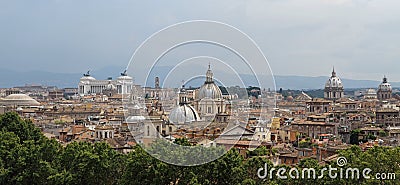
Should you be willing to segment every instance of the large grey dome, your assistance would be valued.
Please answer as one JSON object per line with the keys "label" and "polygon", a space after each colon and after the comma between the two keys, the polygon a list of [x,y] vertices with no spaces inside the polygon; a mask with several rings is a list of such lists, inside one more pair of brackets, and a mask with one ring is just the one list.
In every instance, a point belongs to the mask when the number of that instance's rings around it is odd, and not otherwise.
{"label": "large grey dome", "polygon": [[211,84],[204,84],[199,90],[199,99],[207,98],[214,99],[221,99],[222,97],[222,93],[218,86],[213,83]]}
{"label": "large grey dome", "polygon": [[178,103],[172,110],[169,115],[169,119],[171,123],[177,124],[181,124],[190,123],[194,121],[198,121],[199,120],[199,116],[197,112],[189,103],[187,97],[187,93],[183,85],[179,92],[178,93]]}
{"label": "large grey dome", "polygon": [[198,121],[199,117],[199,116],[195,109],[191,106],[187,104],[182,104],[184,105],[179,105],[173,108],[174,109],[170,112],[169,119],[171,123],[178,124],[190,123],[194,121]]}
{"label": "large grey dome", "polygon": [[0,100],[0,105],[7,105],[24,106],[36,106],[41,104],[29,96],[25,94],[11,94],[4,98],[5,99]]}

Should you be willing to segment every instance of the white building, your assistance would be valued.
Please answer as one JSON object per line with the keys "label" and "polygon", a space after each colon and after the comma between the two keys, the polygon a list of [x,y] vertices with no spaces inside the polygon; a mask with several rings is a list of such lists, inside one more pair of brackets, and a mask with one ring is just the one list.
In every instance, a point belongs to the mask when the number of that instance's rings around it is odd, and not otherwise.
{"label": "white building", "polygon": [[120,74],[122,75],[116,79],[118,80],[107,79],[109,80],[98,80],[91,76],[89,72],[89,71],[85,74],[83,76],[80,80],[78,87],[78,91],[81,96],[92,94],[102,94],[104,90],[106,90],[110,88],[111,87],[116,88],[116,92],[119,94],[129,94],[131,91],[134,81],[133,83],[133,78],[127,75],[126,70]]}

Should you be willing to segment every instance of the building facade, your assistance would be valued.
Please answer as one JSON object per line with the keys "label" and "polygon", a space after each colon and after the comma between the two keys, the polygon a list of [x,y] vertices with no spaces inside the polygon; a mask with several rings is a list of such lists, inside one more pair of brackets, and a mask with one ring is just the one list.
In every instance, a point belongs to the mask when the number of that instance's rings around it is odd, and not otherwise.
{"label": "building facade", "polygon": [[134,81],[133,83],[133,78],[127,75],[126,70],[115,80],[113,80],[110,78],[106,80],[98,80],[91,76],[89,72],[89,71],[85,74],[83,76],[80,80],[78,87],[78,92],[80,96],[82,96],[92,94],[103,94],[104,89],[105,90],[110,90],[110,89],[115,87],[117,93],[120,94],[129,94],[131,91]]}

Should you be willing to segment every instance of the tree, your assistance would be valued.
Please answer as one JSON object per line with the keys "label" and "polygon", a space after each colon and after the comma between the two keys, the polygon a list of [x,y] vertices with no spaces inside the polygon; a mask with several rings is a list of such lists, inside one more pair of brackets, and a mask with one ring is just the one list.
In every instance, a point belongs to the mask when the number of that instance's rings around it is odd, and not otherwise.
{"label": "tree", "polygon": [[21,119],[16,113],[7,113],[0,116],[0,159],[1,171],[0,184],[50,184],[47,180],[48,177],[55,173],[55,171],[52,165],[54,159],[61,147],[58,143],[53,140],[49,140],[41,134],[39,130],[29,121]]}
{"label": "tree", "polygon": [[259,177],[258,176],[258,169],[260,168],[264,168],[266,164],[270,170],[273,166],[272,162],[267,159],[268,158],[260,157],[253,157],[248,159],[243,163],[243,164],[245,171],[245,179],[243,180],[243,184],[268,184],[273,180],[268,179],[269,177],[262,179]]}
{"label": "tree", "polygon": [[355,129],[351,131],[350,140],[350,144],[357,145],[359,144],[359,135],[361,131],[360,129]]}
{"label": "tree", "polygon": [[112,149],[107,143],[97,143],[93,144],[86,142],[74,142],[69,144],[68,144],[58,157],[56,165],[58,168],[58,173],[50,178],[58,184],[113,184],[119,181],[123,171],[124,158],[123,154],[121,154]]}

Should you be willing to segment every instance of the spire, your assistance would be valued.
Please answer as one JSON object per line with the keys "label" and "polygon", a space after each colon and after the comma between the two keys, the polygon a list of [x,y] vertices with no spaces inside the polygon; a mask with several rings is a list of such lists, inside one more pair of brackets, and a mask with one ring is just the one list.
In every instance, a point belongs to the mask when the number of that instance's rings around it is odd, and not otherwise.
{"label": "spire", "polygon": [[155,87],[156,89],[160,88],[159,78],[157,75],[155,78]]}
{"label": "spire", "polygon": [[209,62],[207,73],[206,71],[206,82],[204,83],[213,83],[213,74],[211,70],[211,66]]}
{"label": "spire", "polygon": [[334,66],[333,65],[332,77],[336,77],[336,74]]}

